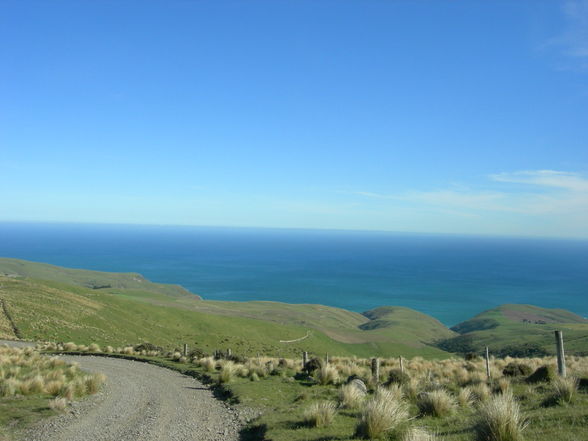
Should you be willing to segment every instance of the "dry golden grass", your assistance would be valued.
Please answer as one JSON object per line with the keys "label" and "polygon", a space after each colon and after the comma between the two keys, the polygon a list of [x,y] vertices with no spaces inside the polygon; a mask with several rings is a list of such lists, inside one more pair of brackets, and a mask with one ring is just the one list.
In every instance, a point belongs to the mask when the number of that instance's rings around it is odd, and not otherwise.
{"label": "dry golden grass", "polygon": [[342,386],[339,391],[339,399],[341,407],[351,409],[355,409],[359,407],[364,400],[366,395],[364,391],[361,390],[353,384],[348,384]]}
{"label": "dry golden grass", "polygon": [[523,438],[523,432],[527,424],[522,418],[519,406],[511,393],[497,395],[493,397],[479,407],[478,420],[475,427],[476,441],[521,441]]}
{"label": "dry golden grass", "polygon": [[421,414],[424,415],[430,415],[436,417],[443,417],[453,413],[456,407],[456,402],[453,396],[443,389],[433,391],[420,394],[417,400],[417,405]]}
{"label": "dry golden grass", "polygon": [[573,400],[578,388],[578,379],[572,376],[566,377],[557,377],[552,383],[554,397],[558,402],[563,403],[571,403]]}
{"label": "dry golden grass", "polygon": [[96,393],[105,380],[104,376],[100,374],[84,374],[76,364],[69,365],[61,359],[40,354],[32,348],[19,349],[0,346],[0,397],[9,397],[19,395],[48,395],[69,400],[85,395]]}
{"label": "dry golden grass", "polygon": [[313,402],[305,411],[303,415],[303,420],[306,425],[313,427],[324,427],[329,425],[333,422],[336,412],[336,403],[330,401]]}
{"label": "dry golden grass", "polygon": [[376,439],[382,436],[386,433],[393,433],[397,431],[407,423],[409,416],[407,406],[403,401],[391,399],[381,394],[372,397],[365,402],[356,430],[356,434],[361,437],[371,439]]}

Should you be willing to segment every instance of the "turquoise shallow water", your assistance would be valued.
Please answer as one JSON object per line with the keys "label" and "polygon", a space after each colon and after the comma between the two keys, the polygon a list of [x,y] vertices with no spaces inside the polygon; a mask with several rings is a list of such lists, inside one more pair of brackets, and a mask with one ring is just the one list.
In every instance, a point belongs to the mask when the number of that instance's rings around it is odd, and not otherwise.
{"label": "turquoise shallow water", "polygon": [[174,227],[0,223],[0,256],[45,262],[63,266],[109,271],[138,272],[156,282],[177,283],[207,299],[226,300],[268,300],[295,303],[320,303],[362,312],[381,305],[398,305],[410,307],[432,315],[448,325],[453,325],[486,309],[505,303],[528,303],[546,307],[564,308],[588,317],[588,241],[416,235],[368,232]]}

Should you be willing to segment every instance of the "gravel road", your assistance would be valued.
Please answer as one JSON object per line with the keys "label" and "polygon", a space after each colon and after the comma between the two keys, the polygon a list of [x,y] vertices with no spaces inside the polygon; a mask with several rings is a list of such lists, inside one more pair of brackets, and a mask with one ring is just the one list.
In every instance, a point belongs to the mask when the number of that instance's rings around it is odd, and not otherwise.
{"label": "gravel road", "polygon": [[84,370],[104,373],[108,380],[100,393],[74,404],[62,415],[45,420],[34,426],[23,435],[26,441],[153,441],[168,440],[172,441],[205,440],[231,441],[239,439],[240,424],[237,411],[213,397],[212,392],[196,380],[173,371],[144,363],[112,358],[88,356],[63,356],[66,361],[79,363]]}

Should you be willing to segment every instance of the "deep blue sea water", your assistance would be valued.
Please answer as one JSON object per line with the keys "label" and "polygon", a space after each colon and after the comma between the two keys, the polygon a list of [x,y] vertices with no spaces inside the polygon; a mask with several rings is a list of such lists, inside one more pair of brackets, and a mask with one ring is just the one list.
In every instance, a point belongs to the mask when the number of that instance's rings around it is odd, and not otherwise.
{"label": "deep blue sea water", "polygon": [[448,325],[456,324],[482,311],[504,303],[528,303],[540,306],[564,308],[588,317],[588,241],[572,240],[451,236],[342,231],[252,229],[64,224],[0,223],[0,256],[18,258],[77,268],[124,272],[139,272],[153,281],[179,284],[207,299],[224,300],[268,300],[295,303],[320,303],[362,312],[381,305],[398,305],[410,307],[431,315]]}

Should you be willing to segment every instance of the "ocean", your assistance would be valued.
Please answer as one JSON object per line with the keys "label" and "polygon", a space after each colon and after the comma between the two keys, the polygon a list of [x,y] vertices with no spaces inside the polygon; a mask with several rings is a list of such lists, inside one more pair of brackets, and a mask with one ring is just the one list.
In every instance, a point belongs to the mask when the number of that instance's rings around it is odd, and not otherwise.
{"label": "ocean", "polygon": [[434,316],[449,327],[490,308],[506,303],[523,303],[567,309],[583,316],[588,316],[588,241],[545,239],[410,234],[375,232],[192,227],[66,224],[0,223],[0,257],[11,257],[76,268],[121,272],[137,272],[156,282],[179,284],[209,300],[266,300],[293,303],[318,303],[361,312],[383,305],[406,306]]}

